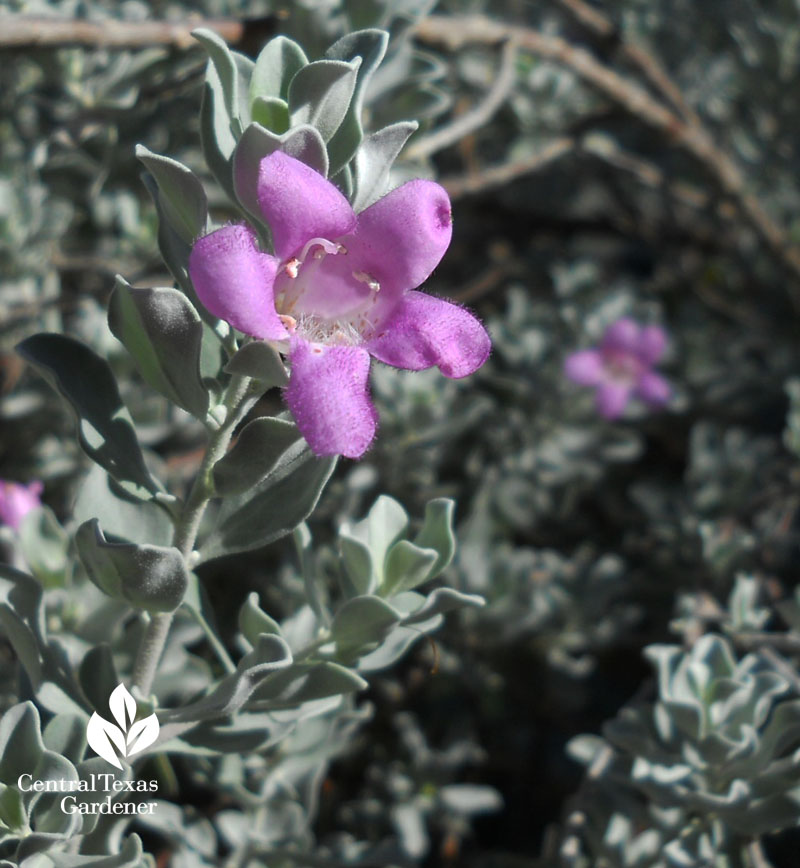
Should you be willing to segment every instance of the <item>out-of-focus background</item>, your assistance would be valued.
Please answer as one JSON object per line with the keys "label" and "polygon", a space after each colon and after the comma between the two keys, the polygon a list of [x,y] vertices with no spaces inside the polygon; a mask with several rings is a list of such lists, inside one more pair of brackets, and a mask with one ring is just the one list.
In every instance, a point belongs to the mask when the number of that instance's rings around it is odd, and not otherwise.
{"label": "out-of-focus background", "polygon": [[[441,0],[298,0],[294,2],[32,2],[1,5],[0,53],[0,478],[45,480],[47,503],[66,521],[85,469],[68,415],[14,353],[13,344],[36,331],[65,331],[110,357],[145,446],[176,486],[196,469],[202,432],[146,389],[105,323],[105,307],[117,272],[139,286],[172,285],[158,252],[156,216],[133,152],[137,143],[186,163],[203,179],[217,221],[230,218],[201,157],[198,117],[206,55],[187,33],[202,21],[251,57],[276,33],[298,39],[312,60],[350,29],[378,25],[392,33],[389,55],[365,99],[369,128],[416,117],[422,125],[396,164],[397,181],[418,175],[439,179],[452,197],[455,233],[451,249],[425,288],[468,305],[487,323],[495,348],[486,366],[465,382],[378,367],[371,383],[381,415],[380,437],[362,462],[342,462],[311,524],[318,539],[330,539],[341,519],[363,516],[378,493],[391,494],[417,517],[432,496],[456,498],[459,552],[448,581],[487,598],[486,608],[461,613],[396,667],[374,678],[367,698],[375,713],[328,771],[312,826],[319,842],[400,840],[408,865],[731,866],[798,865],[800,840],[790,809],[753,833],[728,802],[718,807],[725,844],[690,838],[711,807],[697,778],[687,789],[668,776],[697,747],[683,730],[668,737],[671,753],[643,736],[616,739],[620,766],[606,776],[600,743],[572,738],[600,732],[632,700],[645,710],[666,698],[642,649],[656,642],[689,648],[699,635],[713,631],[736,659],[766,647],[794,699],[800,693],[797,586],[800,490],[800,159],[800,7],[790,0]],[[657,369],[670,381],[671,397],[663,408],[633,401],[615,421],[598,414],[593,391],[564,376],[569,354],[599,345],[607,327],[624,317],[665,330],[669,346]],[[204,567],[203,579],[224,626],[251,589],[279,616],[299,594],[291,544]],[[223,807],[207,785],[182,789],[185,810],[210,822]],[[748,727],[768,726],[769,707],[752,720],[742,710],[718,743],[733,746]],[[25,31],[22,15],[48,18],[57,28]],[[738,778],[759,775],[756,759]],[[774,775],[753,792],[769,795]]]}

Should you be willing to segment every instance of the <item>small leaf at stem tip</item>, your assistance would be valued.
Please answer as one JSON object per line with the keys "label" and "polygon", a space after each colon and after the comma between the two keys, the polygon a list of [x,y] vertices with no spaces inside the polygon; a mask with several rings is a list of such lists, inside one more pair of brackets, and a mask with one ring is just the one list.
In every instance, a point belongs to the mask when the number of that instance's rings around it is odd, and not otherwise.
{"label": "small leaf at stem tip", "polygon": [[177,548],[109,542],[105,537],[96,518],[82,524],[76,534],[76,542],[81,559],[92,582],[105,593],[114,598],[126,601],[135,607],[151,612],[172,612],[179,606],[186,592],[189,576],[184,560]]}

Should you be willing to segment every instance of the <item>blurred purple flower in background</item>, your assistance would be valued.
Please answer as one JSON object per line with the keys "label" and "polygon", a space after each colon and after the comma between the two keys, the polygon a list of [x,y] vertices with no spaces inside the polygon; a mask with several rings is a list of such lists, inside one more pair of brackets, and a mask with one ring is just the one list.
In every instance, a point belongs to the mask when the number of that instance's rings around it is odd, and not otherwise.
{"label": "blurred purple flower in background", "polygon": [[41,506],[40,496],[43,490],[43,484],[39,481],[32,482],[27,485],[11,481],[0,480],[0,522],[9,526],[14,530],[18,530],[24,517],[33,510]]}
{"label": "blurred purple flower in background", "polygon": [[642,326],[630,318],[623,318],[608,326],[599,347],[578,351],[568,356],[565,363],[565,375],[578,385],[595,387],[598,411],[607,419],[615,419],[621,416],[631,398],[639,398],[653,407],[663,406],[672,395],[669,383],[652,369],[664,353],[667,342],[666,332],[658,326]]}
{"label": "blurred purple flower in background", "polygon": [[284,395],[300,430],[315,454],[360,457],[373,441],[378,419],[368,391],[370,356],[401,369],[420,370],[437,366],[446,377],[461,378],[473,373],[488,357],[491,340],[476,317],[456,304],[413,290],[425,281],[439,263],[451,241],[452,223],[449,196],[441,186],[425,179],[406,182],[357,215],[343,194],[317,171],[281,152],[275,152],[261,161],[257,194],[262,212],[271,229],[276,257],[262,252],[251,229],[243,225],[226,226],[196,241],[188,268],[199,299],[210,312],[246,334],[278,343],[291,362],[291,375]]}

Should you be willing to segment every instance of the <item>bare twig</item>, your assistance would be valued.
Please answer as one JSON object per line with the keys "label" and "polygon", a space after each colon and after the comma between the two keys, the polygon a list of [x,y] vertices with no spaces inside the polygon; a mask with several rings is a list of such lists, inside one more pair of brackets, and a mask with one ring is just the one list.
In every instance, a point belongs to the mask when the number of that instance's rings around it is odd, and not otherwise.
{"label": "bare twig", "polygon": [[461,304],[473,304],[478,299],[495,290],[500,284],[512,272],[508,264],[497,264],[491,266],[483,271],[473,280],[460,290],[449,293],[450,297],[454,299]]}
{"label": "bare twig", "polygon": [[644,88],[605,65],[587,50],[577,47],[560,37],[544,34],[532,28],[511,27],[480,15],[468,15],[461,17],[430,16],[420,21],[416,29],[417,36],[421,41],[442,44],[454,51],[469,43],[498,44],[514,35],[520,48],[567,66],[588,83],[693,156],[715,180],[724,194],[735,200],[742,215],[784,266],[800,280],[800,250],[791,244],[782,228],[769,216],[756,196],[749,191],[746,177],[733,159],[714,144],[712,136],[701,126],[687,122],[657,100]]}
{"label": "bare twig", "polygon": [[572,138],[564,137],[555,140],[540,150],[518,160],[500,164],[483,169],[476,173],[463,176],[454,176],[442,178],[440,182],[453,199],[490,190],[504,185],[518,178],[539,170],[574,149],[575,144]]}
{"label": "bare twig", "polygon": [[646,79],[683,117],[689,123],[699,125],[700,121],[698,116],[686,101],[681,91],[655,57],[646,50],[626,39],[612,20],[582,0],[555,0],[567,9],[582,25],[604,40],[614,39],[618,41],[620,53],[642,72]]}
{"label": "bare twig", "polygon": [[[596,146],[588,137],[582,144],[585,151],[615,167],[636,177],[642,184],[657,189],[663,189],[677,201],[694,209],[705,209],[710,203],[710,197],[703,191],[689,184],[678,182],[671,182],[665,173],[654,163],[620,148],[612,141],[603,141],[601,146]],[[723,211],[719,216],[728,217],[732,215]]]}
{"label": "bare twig", "polygon": [[598,10],[579,0],[555,0],[567,9],[581,24],[601,37],[608,39],[616,36],[616,29],[613,23]]}
{"label": "bare twig", "polygon": [[190,32],[200,26],[216,31],[226,42],[237,43],[242,40],[245,30],[245,22],[229,19],[204,20],[200,17],[181,21],[125,21],[110,19],[99,21],[59,18],[41,18],[13,15],[2,15],[0,19],[0,48],[69,47],[82,47],[124,49],[134,49],[160,45],[181,48],[197,45]]}
{"label": "bare twig", "polygon": [[517,51],[516,41],[511,33],[503,48],[500,69],[494,82],[483,100],[471,110],[457,117],[449,124],[420,138],[409,146],[404,156],[409,159],[423,158],[454,144],[469,134],[485,125],[506,100],[515,82],[516,76],[515,64]]}

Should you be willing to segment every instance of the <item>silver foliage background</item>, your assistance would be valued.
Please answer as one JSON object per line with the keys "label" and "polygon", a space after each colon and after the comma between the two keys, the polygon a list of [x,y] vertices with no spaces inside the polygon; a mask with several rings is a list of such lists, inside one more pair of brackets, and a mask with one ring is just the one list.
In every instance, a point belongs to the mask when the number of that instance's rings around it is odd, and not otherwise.
{"label": "silver foliage background", "polygon": [[[298,40],[311,60],[352,29],[388,28],[389,51],[364,98],[367,129],[415,118],[422,124],[395,164],[394,178],[437,177],[454,199],[455,241],[427,288],[467,304],[485,320],[494,340],[493,356],[479,373],[462,383],[380,367],[372,377],[382,421],[378,441],[362,462],[341,462],[309,524],[314,541],[312,566],[287,541],[205,565],[200,574],[225,643],[251,649],[269,617],[290,633],[307,595],[303,566],[330,592],[342,570],[340,526],[364,518],[382,494],[402,504],[416,531],[433,498],[454,498],[457,547],[447,583],[487,603],[458,613],[334,713],[319,716],[271,753],[245,747],[196,762],[180,757],[162,779],[163,804],[156,817],[131,826],[158,865],[250,865],[679,866],[793,866],[800,848],[800,601],[797,589],[800,489],[800,222],[797,149],[800,16],[796,3],[668,0],[451,0],[298,0],[292,3],[4,3],[2,16],[43,16],[61,25],[55,45],[43,46],[0,26],[0,365],[0,478],[44,479],[49,513],[15,541],[46,594],[47,627],[77,659],[102,645],[109,604],[74,568],[74,531],[86,517],[88,463],[74,441],[72,421],[12,348],[35,331],[64,331],[109,359],[152,466],[177,489],[196,471],[201,427],[147,388],[106,324],[106,306],[118,272],[140,287],[172,285],[158,251],[158,223],[133,146],[178,158],[201,177],[218,220],[231,216],[200,150],[198,115],[207,55],[187,34],[201,21],[226,23],[225,39],[250,56],[277,33]],[[638,407],[614,424],[597,417],[591,395],[564,379],[563,361],[571,351],[596,344],[608,324],[623,316],[661,324],[671,336],[665,371],[675,391],[669,406],[657,414]],[[206,688],[212,670],[199,628],[187,618],[169,648],[160,689],[187,697]],[[1,710],[30,697],[10,639],[2,644]],[[95,836],[93,854],[116,854],[108,865],[146,864],[119,829]],[[0,794],[0,849],[15,835],[13,813]],[[124,661],[136,638],[120,619],[115,658]],[[137,27],[153,20],[175,22],[177,31],[138,37]],[[105,46],[100,35],[122,19],[127,43]],[[9,606],[19,615],[39,591],[28,586]],[[268,411],[280,404],[274,390],[261,400]],[[38,741],[40,720],[22,719]]]}

